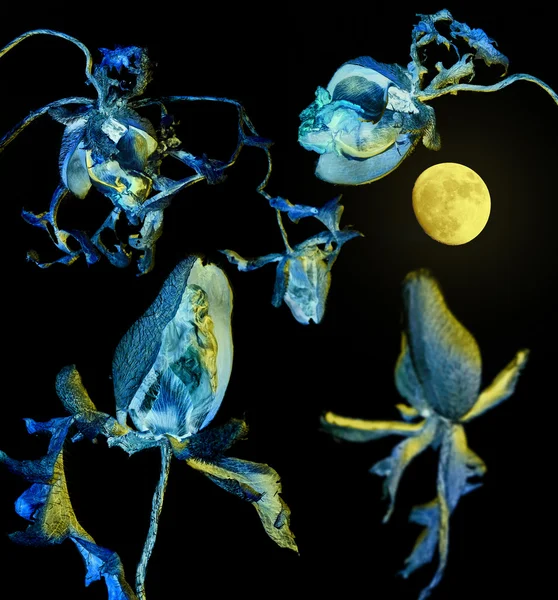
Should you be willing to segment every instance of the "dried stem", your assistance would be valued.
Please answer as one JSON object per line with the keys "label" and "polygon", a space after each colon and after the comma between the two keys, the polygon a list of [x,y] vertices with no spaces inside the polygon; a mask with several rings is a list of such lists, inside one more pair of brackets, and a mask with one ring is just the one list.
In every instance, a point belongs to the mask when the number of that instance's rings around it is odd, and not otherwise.
{"label": "dried stem", "polygon": [[147,564],[152,553],[156,538],[159,520],[162,509],[163,501],[169,474],[172,454],[169,442],[165,439],[161,446],[161,471],[159,481],[154,494],[152,502],[152,507],[149,530],[143,550],[141,558],[136,571],[136,594],[139,600],[146,600],[145,587]]}

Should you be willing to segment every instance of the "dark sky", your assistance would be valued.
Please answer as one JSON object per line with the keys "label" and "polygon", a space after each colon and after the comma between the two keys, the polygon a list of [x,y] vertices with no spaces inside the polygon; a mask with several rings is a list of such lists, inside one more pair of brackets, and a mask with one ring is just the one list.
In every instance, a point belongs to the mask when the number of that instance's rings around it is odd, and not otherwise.
{"label": "dark sky", "polygon": [[[249,439],[232,448],[229,455],[272,465],[280,474],[301,556],[275,546],[265,533],[254,510],[175,459],[147,584],[149,600],[190,596],[202,581],[208,593],[265,595],[269,586],[288,596],[307,590],[331,595],[337,583],[344,598],[367,597],[413,600],[435,571],[428,565],[406,581],[396,577],[420,530],[406,521],[411,507],[435,497],[436,455],[430,450],[410,465],[404,476],[392,521],[383,526],[382,480],[367,471],[398,442],[390,438],[367,444],[337,443],[319,429],[319,415],[326,410],[367,419],[398,419],[393,371],[399,350],[401,315],[400,283],[409,271],[427,266],[439,280],[451,310],[477,339],[483,356],[483,387],[524,347],[532,353],[513,397],[467,427],[469,445],[488,465],[483,487],[463,498],[451,519],[449,565],[433,600],[517,596],[539,597],[545,589],[555,529],[554,503],[553,384],[557,239],[556,176],[558,107],[539,86],[521,81],[493,94],[465,93],[432,101],[443,146],[437,153],[420,146],[397,170],[375,183],[358,187],[333,186],[314,177],[316,154],[304,150],[296,141],[300,115],[343,62],[363,55],[406,66],[416,13],[431,14],[444,6],[417,3],[416,11],[374,3],[296,4],[292,7],[261,4],[257,12],[232,3],[224,12],[210,3],[191,4],[184,15],[160,4],[146,13],[108,6],[86,14],[49,8],[32,14],[16,7],[11,19],[0,24],[0,47],[28,29],[51,28],[77,37],[99,59],[98,48],[132,44],[148,48],[158,65],[149,95],[204,95],[229,97],[241,101],[260,135],[273,139],[273,168],[267,191],[296,203],[319,206],[341,193],[345,210],[342,221],[365,234],[344,246],[335,265],[325,318],[318,326],[297,324],[286,306],[271,306],[275,267],[239,274],[216,250],[229,247],[249,257],[283,250],[273,212],[255,190],[265,173],[263,153],[247,147],[221,186],[196,185],[177,196],[168,210],[153,272],[138,278],[134,266],[120,271],[105,261],[87,267],[82,259],[72,266],[41,270],[24,259],[30,247],[56,259],[44,233],[22,222],[20,210],[46,211],[58,180],[57,162],[62,126],[46,117],[32,125],[0,157],[6,239],[4,258],[5,388],[0,447],[15,458],[38,458],[45,441],[27,435],[22,418],[45,420],[65,414],[54,390],[55,377],[63,366],[75,363],[97,408],[114,415],[111,375],[112,354],[123,333],[144,313],[177,261],[191,253],[202,253],[225,268],[235,294],[233,325],[236,364],[217,422],[244,415],[250,427]],[[102,442],[71,445],[66,460],[69,486],[78,518],[99,543],[119,552],[131,582],[147,529],[152,493],[159,474],[156,451],[128,457]],[[27,485],[0,469],[0,536],[2,585],[20,591],[0,597],[107,598],[103,584],[85,587],[82,561],[70,543],[47,549],[14,546],[6,534],[25,527],[12,505]],[[484,232],[467,245],[452,248],[435,242],[422,231],[411,209],[412,184],[423,170],[439,162],[459,162],[479,172],[490,190],[493,211]],[[1,58],[0,134],[35,109],[61,97],[94,94],[84,83],[82,54],[66,41],[36,37]],[[489,11],[483,3],[447,7],[456,20],[484,30],[510,60],[509,73],[530,73],[558,90],[553,41],[555,35],[550,16],[539,13]],[[225,110],[180,105],[181,139],[195,152],[229,152],[235,143],[235,115]],[[89,218],[105,218],[101,196],[67,202],[70,216],[90,228]],[[285,222],[292,244],[317,232],[312,222]],[[479,81],[497,82],[502,70],[479,67]],[[268,578],[265,588],[255,583],[257,574]]]}

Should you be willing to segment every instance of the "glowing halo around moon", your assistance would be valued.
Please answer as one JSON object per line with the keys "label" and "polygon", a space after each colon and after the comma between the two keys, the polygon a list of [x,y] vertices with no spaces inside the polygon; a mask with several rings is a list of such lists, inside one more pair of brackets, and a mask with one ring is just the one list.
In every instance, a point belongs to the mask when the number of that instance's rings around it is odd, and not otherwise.
{"label": "glowing halo around moon", "polygon": [[470,168],[460,164],[448,162],[434,165],[423,171],[416,180],[412,192],[412,200],[414,213],[423,230],[434,240],[447,245],[461,245],[467,243],[479,235],[484,228],[490,215],[491,201],[487,186],[480,176]]}

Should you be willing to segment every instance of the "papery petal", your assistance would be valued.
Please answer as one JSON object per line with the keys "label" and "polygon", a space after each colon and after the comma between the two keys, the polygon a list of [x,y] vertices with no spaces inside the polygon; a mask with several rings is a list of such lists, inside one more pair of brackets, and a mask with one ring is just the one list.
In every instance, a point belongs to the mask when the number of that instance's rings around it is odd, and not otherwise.
{"label": "papery petal", "polygon": [[149,120],[141,117],[138,113],[128,108],[121,108],[113,113],[100,124],[101,129],[116,145],[117,152],[115,158],[124,170],[132,170],[144,172],[149,158],[157,149],[158,144],[156,131]]}
{"label": "papery petal", "polygon": [[118,161],[123,168],[141,171],[145,170],[149,157],[154,153],[157,148],[157,140],[141,128],[132,124],[128,124],[126,133],[119,141],[117,145],[119,151],[118,156]]}
{"label": "papery petal", "polygon": [[[152,307],[128,332],[117,349],[113,369],[123,368],[123,361],[133,362],[147,340],[150,362],[139,361],[142,368],[150,367],[141,379],[132,379],[136,387],[126,407],[139,431],[151,431],[157,435],[169,434],[181,437],[189,435],[206,426],[213,418],[222,400],[231,374],[233,349],[231,328],[232,292],[226,276],[216,265],[205,264],[199,259],[184,261],[170,276]],[[119,376],[115,380],[115,392],[117,400],[121,397],[119,385],[130,382],[130,378]],[[162,321],[159,307],[166,309],[167,302],[172,304],[172,311],[166,312]],[[180,296],[175,295],[180,289]]]}
{"label": "papery petal", "polygon": [[36,483],[22,493],[15,503],[15,510],[18,515],[29,521],[33,521],[37,513],[44,505],[48,498],[50,492],[51,486],[44,484],[38,484]]}
{"label": "papery petal", "polygon": [[413,407],[401,403],[396,405],[396,408],[405,422],[410,422],[414,420],[420,416],[420,413]]}
{"label": "papery petal", "polygon": [[206,179],[209,185],[214,185],[222,182],[226,179],[225,170],[229,165],[222,161],[206,157],[208,156],[198,157],[183,150],[171,150],[169,155],[179,160],[195,171],[198,175]]}
{"label": "papery petal", "polygon": [[401,350],[396,363],[395,372],[395,385],[400,395],[404,398],[419,412],[423,412],[429,408],[422,387],[415,371],[409,348],[406,334],[403,331],[401,339]]}
{"label": "papery petal", "polygon": [[115,436],[121,436],[129,431],[127,427],[122,426],[111,416],[97,410],[82,382],[81,377],[75,366],[71,365],[63,368],[56,377],[56,391],[66,410],[74,416],[74,423],[79,432],[76,437],[84,436],[93,440],[97,435],[102,434],[108,437]]}
{"label": "papery petal", "polygon": [[220,487],[253,504],[269,537],[280,546],[296,551],[298,550],[294,537],[290,529],[290,510],[280,495],[281,489],[280,478],[276,471],[267,465],[256,463],[234,458],[221,458],[211,462],[207,462],[196,459],[190,459],[186,462],[192,467],[201,471]]}
{"label": "papery petal", "polygon": [[59,373],[56,380],[56,390],[59,397],[67,411],[72,415],[87,412],[96,411],[96,408],[83,384],[79,373],[73,364],[62,369]]}
{"label": "papery petal", "polygon": [[137,262],[139,272],[143,274],[150,272],[154,265],[155,244],[162,234],[163,218],[163,210],[158,210],[154,208],[145,215],[139,234],[131,234],[128,239],[129,246],[141,251],[141,255]]}
{"label": "papery petal", "polygon": [[205,461],[211,461],[220,456],[230,448],[237,441],[245,438],[248,432],[248,426],[244,421],[237,419],[232,419],[223,425],[208,427],[181,442],[171,437],[169,439],[174,454],[179,460],[198,459]]}
{"label": "papery petal", "polygon": [[424,421],[417,423],[406,423],[398,421],[373,421],[344,417],[331,412],[326,412],[321,418],[321,424],[324,430],[341,439],[357,442],[366,442],[390,435],[399,435],[407,437],[419,434],[423,428],[425,423]]}
{"label": "papery petal", "polygon": [[94,185],[110,198],[116,204],[124,210],[134,213],[150,194],[152,186],[152,179],[141,172],[124,169],[117,160],[108,160],[98,163],[93,161],[91,151],[87,150],[85,154],[85,160],[89,176]]}
{"label": "papery petal", "polygon": [[443,433],[437,483],[438,493],[437,499],[425,506],[416,507],[411,514],[412,521],[425,525],[425,529],[419,537],[411,554],[406,561],[406,567],[401,574],[406,577],[418,568],[433,559],[436,541],[439,557],[439,565],[433,578],[427,587],[422,590],[418,600],[425,600],[441,580],[447,563],[449,542],[449,519],[461,496],[475,489],[479,484],[469,479],[483,475],[486,469],[481,459],[468,448],[463,426],[456,424],[447,424]]}
{"label": "papery petal", "polygon": [[418,505],[413,508],[409,517],[410,522],[424,526],[425,528],[418,537],[414,546],[413,550],[405,562],[406,566],[400,573],[405,579],[416,570],[422,566],[431,562],[437,549],[438,539],[439,507],[437,499],[423,505]]}
{"label": "papery petal", "polygon": [[30,433],[43,433],[51,436],[46,457],[33,461],[15,461],[0,452],[0,462],[5,462],[10,470],[20,475],[33,484],[18,498],[15,504],[16,512],[32,523],[25,530],[11,534],[10,538],[16,543],[37,546],[61,543],[68,539],[74,542],[82,555],[86,568],[86,585],[104,576],[110,600],[138,600],[126,581],[123,568],[120,559],[116,553],[98,546],[78,521],[71,503],[64,469],[63,448],[70,428],[74,423],[74,417],[65,417],[42,423],[27,419],[27,428]]}
{"label": "papery petal", "polygon": [[402,132],[402,120],[396,112],[388,111],[378,123],[363,121],[359,114],[344,122],[340,123],[341,127],[331,127],[333,139],[333,151],[350,159],[363,160],[383,153],[395,144]]}
{"label": "papery petal", "polygon": [[360,77],[374,83],[385,90],[391,85],[395,85],[409,91],[410,87],[410,81],[405,75],[405,70],[398,65],[381,63],[367,56],[363,56],[349,61],[343,64],[333,75],[326,88],[332,98],[335,93],[336,88],[345,80],[352,77]]}
{"label": "papery petal", "polygon": [[117,553],[99,546],[90,540],[78,537],[69,538],[74,542],[84,561],[86,568],[86,578],[85,583],[87,587],[91,582],[99,580],[104,577],[108,592],[108,600],[138,600],[132,589],[126,581],[123,565]]}
{"label": "papery petal", "polygon": [[87,119],[83,118],[67,126],[63,135],[59,161],[60,167],[61,178],[65,186],[78,198],[83,199],[87,194],[92,186],[86,163],[86,151],[84,147],[83,140]]}
{"label": "papery petal", "polygon": [[276,275],[272,298],[272,305],[277,308],[282,304],[286,292],[289,273],[289,259],[286,257],[278,263],[276,269]]}
{"label": "papery petal", "polygon": [[456,420],[463,416],[473,405],[477,398],[480,385],[481,371],[481,362],[480,351],[474,337],[455,317],[447,307],[438,283],[427,270],[423,269],[408,274],[403,285],[403,297],[405,308],[405,329],[415,372],[421,384],[428,405],[439,414],[450,419]]}
{"label": "papery petal", "polygon": [[143,431],[147,430],[158,436],[167,434],[180,438],[199,430],[212,405],[213,397],[208,374],[201,369],[199,365],[192,367],[200,372],[191,377],[198,385],[188,386],[168,367],[157,381],[156,390],[150,393],[151,402],[147,403],[145,398],[137,408],[134,400],[130,406],[129,411],[134,421]]}
{"label": "papery petal", "polygon": [[143,316],[135,322],[122,339],[116,349],[113,360],[112,370],[118,422],[125,425],[127,409],[141,383],[144,379],[153,365],[161,347],[163,330],[174,317],[178,311],[188,278],[196,257],[190,257],[177,265],[165,282],[158,296]]}
{"label": "papery petal", "polygon": [[351,75],[339,81],[333,90],[332,97],[332,102],[345,100],[358,105],[363,108],[363,116],[368,120],[375,122],[379,120],[385,110],[387,95],[387,87],[383,86],[360,75]]}
{"label": "papery petal", "polygon": [[[12,459],[3,453],[0,456],[0,462],[4,462],[10,471],[25,478],[28,482],[51,484],[54,478],[54,472],[56,464],[61,454],[63,445],[69,428],[72,424],[73,419],[70,417],[53,419],[49,421],[40,423],[30,419],[25,419],[27,430],[29,434],[38,433],[48,434],[51,437],[47,454],[39,459],[31,460],[16,460]],[[37,487],[35,492],[40,493]],[[29,495],[25,497],[29,500]],[[24,503],[28,501],[24,499]]]}
{"label": "papery petal", "polygon": [[286,199],[278,196],[268,199],[270,207],[274,208],[282,212],[287,213],[291,221],[297,224],[301,218],[314,217],[318,218],[319,210],[318,208],[312,206],[293,204]]}
{"label": "papery petal", "polygon": [[384,518],[384,522],[388,521],[393,511],[396,494],[400,480],[406,468],[414,458],[420,454],[435,441],[437,430],[437,424],[436,420],[422,422],[423,428],[413,436],[396,445],[390,456],[376,463],[370,470],[370,472],[377,475],[386,477],[384,484],[384,489],[385,493],[390,499],[390,504]]}
{"label": "papery petal", "polygon": [[283,255],[275,253],[255,258],[247,259],[243,258],[237,253],[231,250],[222,250],[221,252],[226,256],[230,263],[235,264],[240,271],[251,271],[262,267],[271,262],[277,262],[283,259]]}
{"label": "papery petal", "polygon": [[316,169],[316,175],[321,179],[327,182],[346,185],[359,185],[369,183],[387,175],[395,169],[406,157],[412,151],[418,140],[409,135],[401,135],[396,139],[395,143],[383,152],[369,158],[361,160],[352,159],[332,153],[321,154]]}
{"label": "papery petal", "polygon": [[[46,457],[35,461],[18,461],[18,465],[8,464],[9,468],[34,484],[16,501],[16,509],[21,516],[25,516],[32,522],[25,531],[11,534],[10,538],[17,543],[35,545],[42,545],[61,542],[71,535],[87,535],[78,522],[72,507],[66,482],[62,449],[69,429],[73,421],[71,417],[55,419],[45,423],[37,423],[29,419],[27,424],[29,433],[39,432],[48,433],[51,437]],[[48,467],[48,479],[44,472]]]}
{"label": "papery petal", "polygon": [[411,81],[406,69],[395,63],[390,64],[377,61],[369,56],[362,56],[351,60],[344,64],[336,73],[337,76],[346,75],[351,72],[355,74],[355,67],[361,67],[365,70],[356,71],[362,76],[367,76],[375,81],[384,81],[377,79],[377,74],[381,75],[394,84],[404,90],[411,91]]}
{"label": "papery petal", "polygon": [[472,29],[466,24],[455,21],[451,22],[451,34],[454,38],[459,37],[463,39],[468,43],[470,47],[476,51],[475,58],[483,60],[487,66],[495,65],[500,65],[504,67],[504,75],[506,74],[509,66],[509,59],[495,48],[496,44],[491,38],[490,39],[482,29]]}
{"label": "papery petal", "polygon": [[498,374],[490,385],[482,391],[473,407],[462,417],[461,421],[466,422],[480,415],[501,403],[512,395],[515,389],[519,376],[527,361],[529,353],[529,350],[521,350],[516,355],[512,361]]}
{"label": "papery petal", "polygon": [[309,249],[301,255],[288,259],[286,266],[287,273],[284,300],[289,307],[296,320],[303,324],[308,324],[311,320],[315,323],[319,323],[324,315],[326,301],[331,282],[331,273],[324,259],[324,252],[315,247]]}
{"label": "papery petal", "polygon": [[340,202],[342,196],[338,195],[323,205],[318,211],[316,218],[322,222],[334,236],[335,235],[343,230],[340,229],[340,221],[345,208]]}

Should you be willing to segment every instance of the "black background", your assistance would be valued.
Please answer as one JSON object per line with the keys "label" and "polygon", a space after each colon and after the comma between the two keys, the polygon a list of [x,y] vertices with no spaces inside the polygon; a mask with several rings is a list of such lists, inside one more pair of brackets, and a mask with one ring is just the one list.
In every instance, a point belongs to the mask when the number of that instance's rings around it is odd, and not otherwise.
{"label": "black background", "polygon": [[[131,44],[146,47],[158,65],[148,96],[179,94],[224,96],[242,101],[259,134],[274,140],[272,176],[266,190],[296,203],[319,206],[342,192],[345,209],[342,224],[351,224],[366,236],[346,244],[335,265],[325,319],[320,325],[301,326],[284,305],[277,309],[270,304],[275,274],[273,265],[251,273],[238,273],[216,250],[228,247],[247,257],[283,250],[273,211],[255,190],[266,171],[263,152],[246,147],[223,184],[211,187],[202,182],[178,195],[167,210],[153,272],[138,278],[134,266],[120,271],[105,261],[87,268],[84,262],[42,270],[25,260],[26,251],[35,247],[45,258],[57,258],[44,233],[22,222],[21,209],[46,210],[58,181],[57,160],[62,126],[46,117],[31,125],[0,157],[3,221],[4,377],[0,447],[15,458],[39,458],[46,441],[26,434],[23,416],[41,421],[65,414],[53,388],[60,368],[75,363],[97,408],[114,415],[111,375],[112,352],[123,334],[151,303],[175,263],[189,253],[202,253],[225,268],[236,296],[233,323],[236,364],[217,422],[244,415],[251,429],[248,439],[234,447],[229,455],[269,464],[279,472],[301,555],[279,548],[267,537],[254,510],[176,460],[172,467],[156,547],[148,569],[147,590],[150,600],[187,597],[204,585],[204,593],[264,595],[271,589],[288,596],[303,592],[412,600],[433,575],[434,565],[423,568],[406,581],[396,577],[420,530],[406,521],[411,506],[434,498],[436,459],[429,450],[406,470],[391,523],[383,525],[382,479],[368,474],[369,467],[388,454],[397,440],[389,438],[365,445],[336,442],[319,430],[319,415],[326,410],[368,419],[397,419],[393,369],[400,347],[400,282],[410,270],[427,266],[438,277],[452,312],[475,335],[483,356],[483,385],[487,385],[521,347],[532,351],[514,397],[466,427],[470,446],[488,465],[483,487],[462,499],[451,519],[449,568],[432,598],[493,598],[512,594],[545,597],[555,528],[553,498],[555,445],[552,327],[555,323],[556,237],[556,145],[558,107],[540,87],[522,81],[494,94],[464,93],[432,101],[443,146],[437,153],[420,146],[395,172],[377,182],[356,188],[333,186],[314,177],[315,155],[297,144],[298,116],[344,61],[366,54],[385,63],[407,64],[415,13],[431,14],[444,6],[423,3],[414,10],[374,3],[296,4],[291,5],[188,5],[182,13],[160,2],[145,12],[110,4],[72,9],[51,6],[37,13],[15,5],[12,19],[2,21],[0,47],[26,30],[45,27],[76,36],[98,58],[97,48]],[[131,583],[147,530],[152,493],[158,477],[158,452],[146,452],[130,457],[100,441],[96,446],[84,441],[67,449],[66,468],[71,497],[80,522],[99,544],[119,552]],[[6,535],[26,526],[13,510],[13,502],[28,485],[4,470],[0,471],[1,598],[107,598],[102,582],[85,589],[82,559],[70,542],[47,549],[15,546]],[[82,53],[68,42],[40,35],[24,42],[0,61],[1,94],[0,131],[6,131],[33,110],[61,97],[94,94],[84,83]],[[415,180],[425,168],[440,162],[459,162],[479,172],[491,192],[492,214],[483,233],[461,248],[441,245],[424,234],[412,213],[411,192]],[[551,16],[472,4],[447,6],[456,20],[484,30],[510,60],[510,73],[530,73],[558,90]],[[187,149],[225,158],[235,145],[235,114],[216,105],[203,108],[188,104],[177,107],[183,128],[178,134]],[[103,219],[110,207],[95,194],[83,201],[67,201],[69,217],[88,226]],[[318,231],[310,220],[296,225],[285,219],[292,244]],[[497,81],[502,70],[478,66],[478,83]]]}

